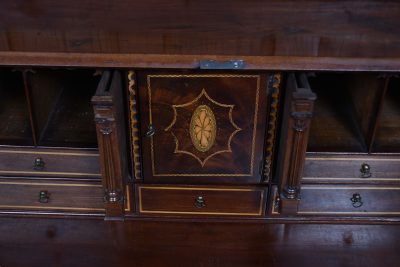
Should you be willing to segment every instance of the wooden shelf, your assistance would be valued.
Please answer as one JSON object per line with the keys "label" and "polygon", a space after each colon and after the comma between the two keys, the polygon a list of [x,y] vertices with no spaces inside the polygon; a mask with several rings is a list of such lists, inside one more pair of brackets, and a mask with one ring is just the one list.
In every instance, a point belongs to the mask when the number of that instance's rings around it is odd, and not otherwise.
{"label": "wooden shelf", "polygon": [[1,68],[0,73],[0,145],[20,145],[62,147],[93,148],[97,147],[96,129],[94,121],[94,115],[91,103],[91,98],[95,93],[100,78],[93,76],[95,70],[35,69],[27,71],[23,74],[19,71],[13,71],[9,68]]}

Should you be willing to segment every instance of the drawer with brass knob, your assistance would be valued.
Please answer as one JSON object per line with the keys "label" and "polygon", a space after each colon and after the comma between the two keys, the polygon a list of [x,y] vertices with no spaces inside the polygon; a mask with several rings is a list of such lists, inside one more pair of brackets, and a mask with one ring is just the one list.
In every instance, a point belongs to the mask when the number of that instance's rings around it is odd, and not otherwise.
{"label": "drawer with brass knob", "polygon": [[265,208],[266,188],[256,187],[214,187],[158,185],[137,185],[137,195],[138,199],[137,204],[139,213],[146,215],[158,215],[162,214],[169,215],[178,215],[228,216],[263,216]]}
{"label": "drawer with brass knob", "polygon": [[396,216],[400,215],[400,186],[355,186],[333,185],[304,185],[302,188],[298,214],[301,215],[332,215],[355,216]]}
{"label": "drawer with brass knob", "polygon": [[103,189],[100,183],[78,182],[60,182],[40,180],[24,179],[0,179],[0,213],[13,211],[24,212],[55,212],[88,213],[104,213]]}
{"label": "drawer with brass knob", "polygon": [[33,149],[29,148],[22,148],[4,147],[0,149],[0,176],[7,176],[30,177],[65,177],[77,179],[100,179],[100,172],[99,155],[97,151],[92,150],[70,149],[59,149],[37,148]]}
{"label": "drawer with brass knob", "polygon": [[361,183],[365,184],[378,183],[380,184],[385,183],[400,183],[400,157],[395,155],[356,155],[324,154],[320,153],[316,155],[309,153],[306,158],[304,170],[303,182],[306,183]]}

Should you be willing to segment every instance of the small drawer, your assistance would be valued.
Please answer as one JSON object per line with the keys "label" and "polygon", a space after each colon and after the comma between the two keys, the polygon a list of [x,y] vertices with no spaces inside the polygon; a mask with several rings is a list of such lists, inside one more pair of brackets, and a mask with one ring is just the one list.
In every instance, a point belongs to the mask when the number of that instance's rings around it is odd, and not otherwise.
{"label": "small drawer", "polygon": [[400,187],[356,186],[341,186],[305,185],[302,188],[298,214],[303,215],[330,215],[371,216],[396,216],[400,215]]}
{"label": "small drawer", "polygon": [[153,186],[141,185],[137,187],[139,202],[138,200],[139,212],[143,214],[159,214],[182,215],[241,216],[260,216],[264,215],[266,190],[262,188],[236,188],[196,187]]}
{"label": "small drawer", "polygon": [[336,181],[341,183],[345,182],[358,183],[356,182],[367,183],[386,182],[390,183],[395,182],[400,182],[400,156],[381,156],[375,155],[371,156],[355,155],[350,156],[334,155],[326,155],[307,155],[303,175],[303,182],[327,182],[332,183]]}
{"label": "small drawer", "polygon": [[101,184],[81,183],[60,183],[28,180],[4,179],[0,179],[0,210],[25,211],[29,210],[38,211],[50,211],[90,213],[104,213],[103,192]]}
{"label": "small drawer", "polygon": [[0,148],[0,175],[7,176],[17,176],[21,177],[25,176],[32,177],[38,176],[43,177],[61,177],[84,178],[100,178],[99,155],[97,151],[69,150],[42,149],[14,148]]}

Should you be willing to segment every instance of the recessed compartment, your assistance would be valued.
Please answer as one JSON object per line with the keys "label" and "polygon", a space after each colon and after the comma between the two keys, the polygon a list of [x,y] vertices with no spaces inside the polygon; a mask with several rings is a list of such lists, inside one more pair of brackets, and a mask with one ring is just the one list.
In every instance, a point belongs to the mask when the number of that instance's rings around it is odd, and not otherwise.
{"label": "recessed compartment", "polygon": [[306,158],[303,176],[303,183],[383,183],[387,184],[399,182],[400,176],[400,84],[399,79],[389,75],[382,75],[375,73],[318,73],[315,78],[311,78],[313,89],[316,93],[318,98],[315,103],[315,110],[310,131],[308,151]]}
{"label": "recessed compartment", "polygon": [[22,72],[14,70],[10,68],[0,68],[0,145],[33,145],[34,140],[32,134],[29,109],[26,96]]}
{"label": "recessed compartment", "polygon": [[206,187],[184,186],[137,185],[138,205],[138,211],[142,214],[158,214],[181,215],[240,216],[261,216],[265,213],[266,191],[264,188],[249,187]]}
{"label": "recessed compartment", "polygon": [[377,119],[380,101],[384,92],[384,87],[385,79],[373,73],[358,74],[354,73],[350,74],[336,73],[317,73],[316,77],[309,79],[312,90],[317,94],[317,99],[315,102],[314,115],[311,126],[308,147],[308,152],[348,152],[367,153],[373,141],[373,132]]}
{"label": "recessed compartment", "polygon": [[3,67],[0,71],[0,127],[0,145],[19,145],[88,148],[96,148],[97,145],[93,111],[90,100],[95,93],[100,77],[94,75],[95,71],[88,69],[73,70],[61,69],[44,69],[40,68],[15,70]]}
{"label": "recessed compartment", "polygon": [[400,78],[391,78],[388,82],[388,86],[382,105],[378,123],[374,142],[372,152],[383,153],[400,153]]}
{"label": "recessed compartment", "polygon": [[0,175],[4,176],[85,179],[100,179],[100,168],[93,108],[91,102],[91,97],[95,94],[100,78],[93,69],[56,69],[45,68],[19,69],[1,68],[0,74]]}
{"label": "recessed compartment", "polygon": [[96,130],[94,120],[94,115],[90,100],[95,93],[98,84],[101,76],[94,76],[94,70],[70,70],[48,69],[35,69],[29,76],[28,80],[32,102],[32,111],[35,123],[34,127],[37,135],[37,145],[41,146],[62,147],[72,147],[93,148],[97,147],[96,136]]}

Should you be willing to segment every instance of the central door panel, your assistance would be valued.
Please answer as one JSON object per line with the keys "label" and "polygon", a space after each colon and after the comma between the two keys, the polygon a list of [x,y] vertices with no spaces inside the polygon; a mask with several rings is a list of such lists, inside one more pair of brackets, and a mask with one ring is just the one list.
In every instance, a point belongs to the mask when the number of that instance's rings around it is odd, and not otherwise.
{"label": "central door panel", "polygon": [[152,182],[219,183],[227,182],[248,183],[258,183],[261,179],[260,171],[262,162],[266,119],[266,74],[208,73],[167,72],[137,72],[137,79],[139,88],[142,139],[143,151],[143,168],[144,180]]}

